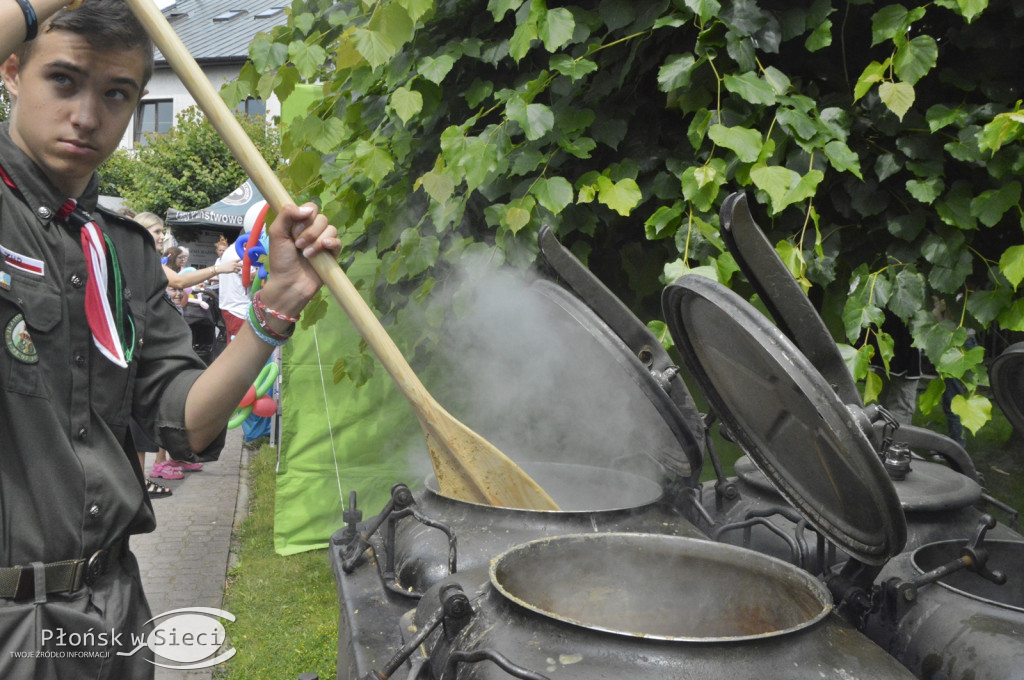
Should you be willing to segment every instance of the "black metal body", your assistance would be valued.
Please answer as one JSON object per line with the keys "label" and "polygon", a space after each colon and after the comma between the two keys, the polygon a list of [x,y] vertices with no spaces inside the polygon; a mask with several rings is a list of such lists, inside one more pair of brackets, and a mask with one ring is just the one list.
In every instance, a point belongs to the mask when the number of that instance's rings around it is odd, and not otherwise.
{"label": "black metal body", "polygon": [[[700,526],[715,540],[749,548],[790,562],[819,575],[850,557],[827,542],[804,519],[800,517],[749,459],[744,456],[735,463],[736,476],[729,478],[729,498],[717,491],[721,486],[715,481],[704,482],[702,489],[702,505],[715,522],[708,527]],[[903,552],[909,552],[933,542],[959,538],[966,539],[976,529],[984,514],[982,489],[975,481],[941,464],[914,459],[905,478],[893,481],[907,523],[907,540]],[[1020,540],[1024,537],[1007,525],[1000,524],[988,534],[994,539]]]}
{"label": "black metal body", "polygon": [[[836,361],[838,354],[820,319],[752,220],[743,197],[735,194],[723,207],[722,223],[734,254],[783,331],[781,337],[764,326],[748,303],[726,292],[706,291],[715,302],[712,323],[727,325],[738,316],[749,315],[734,331],[739,340],[723,339],[719,357],[738,352],[737,370],[749,371],[753,355],[763,352],[779,360],[752,382],[766,385],[746,393],[736,387],[728,362],[689,347],[676,334],[701,336],[703,330],[692,330],[698,316],[685,311],[686,295],[702,296],[707,286],[700,282],[666,290],[666,313],[674,336],[712,396],[712,406],[756,461],[739,461],[736,478],[704,485],[704,509],[713,520],[712,536],[784,557],[823,575],[842,613],[923,680],[1024,678],[1024,537],[981,511],[998,507],[1016,521],[1016,511],[987,496],[979,485],[980,479],[967,452],[946,437],[916,428],[895,428],[877,407],[863,407],[851,381]],[[870,514],[857,507],[871,496],[853,483],[852,495],[847,491],[849,460],[877,456],[891,479],[871,475],[873,487],[894,489],[907,530],[905,541],[892,542],[889,556],[855,554],[852,559],[840,548],[856,530]],[[1011,404],[1019,393],[1011,358],[995,370],[1004,378],[1000,391]],[[817,451],[829,481],[822,490],[818,464],[804,465],[806,450]],[[826,383],[846,406],[848,414],[831,424],[839,411],[824,394]],[[925,461],[913,453],[940,457],[949,467]],[[813,435],[805,438],[784,436],[802,428]],[[751,404],[770,403],[766,414]],[[813,368],[805,366],[797,348],[811,361]],[[682,313],[669,307],[683,299]],[[778,394],[783,406],[777,406],[769,394]],[[696,355],[713,359],[710,366]]]}
{"label": "black metal body", "polygon": [[885,599],[882,609],[867,618],[865,633],[899,659],[919,678],[938,678],[982,680],[1020,680],[1024,675],[1024,541],[985,540],[984,547],[987,553],[986,569],[1004,574],[1008,581],[1001,585],[967,569],[958,570],[908,592],[907,583],[958,559],[964,546],[964,541],[938,541],[896,557],[880,573]]}
{"label": "black metal body", "polygon": [[[544,481],[545,488],[565,511],[553,512],[519,510],[480,505],[447,498],[428,487],[411,493],[401,485],[392,491],[394,499],[382,514],[336,533],[329,552],[339,596],[338,679],[359,678],[372,671],[380,671],[404,646],[399,621],[402,614],[416,606],[421,595],[449,576],[453,565],[455,574],[485,570],[491,559],[512,546],[540,537],[583,532],[646,532],[688,537],[704,537],[674,507],[672,501],[657,484],[628,473],[585,466],[535,463],[524,466],[528,474]],[[580,505],[589,498],[592,505]],[[354,523],[359,517],[350,511]]]}
{"label": "black metal body", "polygon": [[[518,546],[496,560],[487,582],[479,571],[464,575],[461,585],[473,611],[467,617],[438,626],[423,642],[428,661],[417,677],[423,680],[504,680],[508,678],[584,680],[639,678],[656,680],[777,677],[871,679],[912,677],[904,668],[830,611],[830,597],[821,584],[793,566],[754,553],[704,540],[634,534],[605,534],[584,536],[562,536]],[[442,600],[453,591],[443,584],[425,596],[411,621],[418,632],[437,619]]]}
{"label": "black metal body", "polygon": [[[713,410],[735,440],[757,459],[738,462],[736,478],[697,485],[705,449],[699,429],[706,426],[672,362],[645,328],[549,234],[541,234],[542,253],[576,297],[546,281],[537,290],[626,372],[629,397],[655,406],[640,419],[665,434],[639,458],[655,458],[661,473],[657,480],[596,467],[560,464],[524,465],[565,510],[555,513],[512,510],[460,502],[440,496],[430,484],[416,492],[398,484],[386,509],[364,522],[353,503],[329,550],[340,602],[337,678],[347,680],[563,680],[716,678],[911,678],[981,680],[1024,677],[1024,605],[1020,577],[1024,546],[1017,533],[980,512],[985,497],[968,454],[948,439],[913,427],[896,434],[883,414],[861,404],[833,343],[804,297],[792,300],[791,277],[767,256],[751,217],[736,231],[729,220],[746,202],[733,198],[722,220],[740,261],[785,333],[749,315],[745,301],[720,304],[731,295],[706,282],[667,289],[665,301],[684,310],[666,320]],[[950,467],[919,459],[910,451],[939,455]]]}

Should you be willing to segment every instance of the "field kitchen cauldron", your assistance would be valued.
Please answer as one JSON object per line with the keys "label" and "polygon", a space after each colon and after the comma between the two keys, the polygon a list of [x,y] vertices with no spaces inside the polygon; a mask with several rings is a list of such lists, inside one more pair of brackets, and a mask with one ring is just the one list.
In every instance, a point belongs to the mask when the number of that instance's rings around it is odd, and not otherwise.
{"label": "field kitchen cauldron", "polygon": [[[524,465],[560,503],[557,478],[564,475],[577,493],[590,478],[603,488],[605,474],[628,483],[630,500],[569,507],[554,513],[486,507],[445,498],[429,487],[413,491],[398,483],[384,512],[364,522],[354,503],[346,514],[347,525],[332,538],[331,559],[340,596],[338,678],[598,678],[759,677],[776,672],[783,677],[908,678],[912,675],[833,611],[832,596],[822,582],[794,566],[756,552],[710,541],[693,526],[703,451],[692,432],[702,423],[676,370],[650,333],[608,294],[594,303],[603,291],[573,259],[555,272],[576,293],[543,281],[530,290],[552,304],[575,331],[585,331],[576,344],[597,343],[626,378],[621,389],[623,403],[643,403],[650,409],[642,424],[665,435],[617,470],[589,470],[578,464]],[[632,484],[641,459],[656,466],[656,483]],[[594,500],[609,492],[594,490]]]}
{"label": "field kitchen cauldron", "polygon": [[[1016,519],[1016,511],[986,494],[968,453],[950,438],[923,428],[901,425],[878,406],[865,406],[834,342],[817,313],[752,218],[744,194],[734,194],[725,201],[721,213],[722,233],[732,254],[782,331],[835,392],[874,447],[895,489],[907,523],[906,551],[934,541],[971,535],[981,521],[985,511],[998,511]],[[789,560],[818,574],[848,557],[825,543],[793,509],[778,488],[746,455],[735,462],[735,478],[726,479],[722,474],[702,486],[703,507],[714,523],[707,531],[717,540],[743,545]],[[992,365],[992,383],[1013,385],[1022,373],[1012,360],[1012,352],[1008,352]],[[1001,523],[992,530],[990,538],[1017,540],[1021,536]],[[673,287],[665,292],[665,314],[671,325],[675,311]],[[777,456],[788,456],[787,449],[801,446],[799,439],[774,446]],[[1000,360],[1007,369],[1005,380],[999,381]]]}
{"label": "field kitchen cauldron", "polygon": [[[332,539],[330,552],[340,600],[338,678],[357,678],[404,662],[405,633],[400,621],[431,588],[451,574],[485,573],[491,559],[511,547],[544,536],[599,532],[641,532],[683,537],[704,537],[685,517],[703,463],[702,448],[692,433],[700,418],[675,366],[650,332],[545,231],[541,246],[558,264],[559,278],[563,273],[590,298],[605,296],[595,304],[605,311],[614,328],[573,293],[547,279],[536,280],[525,292],[532,314],[541,309],[545,321],[575,352],[554,369],[566,371],[548,380],[558,387],[558,394],[510,395],[539,419],[572,396],[588,403],[594,395],[577,393],[581,371],[589,379],[601,373],[599,383],[612,385],[609,399],[621,402],[615,415],[639,433],[637,444],[602,466],[588,464],[597,455],[585,446],[573,451],[561,441],[547,450],[566,462],[519,462],[559,504],[558,512],[492,507],[441,496],[432,476],[417,490],[397,482],[385,509],[365,520],[356,498],[351,498],[343,526]],[[496,347],[489,347],[494,361],[527,362],[523,347]],[[517,442],[492,439],[502,450],[511,451]],[[599,430],[590,439],[604,437]]]}
{"label": "field kitchen cauldron", "polygon": [[[976,509],[983,495],[972,475],[973,466],[953,452],[958,471],[914,458],[896,437],[885,436],[877,447],[877,431],[863,405],[844,403],[834,381],[826,380],[792,341],[747,302],[714,281],[688,275],[666,289],[663,299],[667,322],[686,365],[729,434],[750,457],[736,467],[742,480],[734,490],[755,498],[727,506],[719,493],[708,514],[720,513],[711,534],[723,537],[722,528],[771,528],[763,535],[787,538],[785,557],[806,559],[804,566],[822,575],[840,612],[921,678],[1024,678],[1024,612],[1021,608],[1021,557],[1024,546],[1019,534]],[[806,529],[818,537],[815,551],[801,544]],[[912,518],[918,525],[908,551],[907,524]],[[902,480],[914,480],[900,492]],[[753,542],[761,550],[768,542]]]}

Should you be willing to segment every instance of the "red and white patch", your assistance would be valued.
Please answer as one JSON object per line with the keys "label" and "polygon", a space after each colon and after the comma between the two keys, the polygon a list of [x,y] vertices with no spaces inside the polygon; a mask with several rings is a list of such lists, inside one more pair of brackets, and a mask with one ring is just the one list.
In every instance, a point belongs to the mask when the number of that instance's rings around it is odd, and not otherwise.
{"label": "red and white patch", "polygon": [[0,246],[0,258],[11,268],[27,273],[38,276],[44,276],[44,261],[29,257],[15,252],[1,245]]}

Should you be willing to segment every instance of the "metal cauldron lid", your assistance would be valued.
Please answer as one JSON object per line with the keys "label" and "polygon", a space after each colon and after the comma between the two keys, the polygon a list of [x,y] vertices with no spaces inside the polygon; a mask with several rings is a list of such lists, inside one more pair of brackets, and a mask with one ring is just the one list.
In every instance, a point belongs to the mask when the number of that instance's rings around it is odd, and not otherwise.
{"label": "metal cauldron lid", "polygon": [[[670,469],[697,482],[703,463],[703,455],[694,430],[694,424],[685,409],[680,408],[619,334],[605,323],[584,301],[552,281],[539,278],[530,288],[562,312],[561,319],[566,324],[570,324],[574,333],[583,332],[602,350],[610,361],[621,370],[637,395],[642,395],[653,408],[651,417],[659,416],[664,422],[672,441],[652,452],[654,458]],[[678,388],[675,393],[685,392],[686,388],[677,375]],[[652,335],[651,344],[663,352]],[[569,333],[568,326],[564,326],[564,332]]]}
{"label": "metal cauldron lid", "polygon": [[906,542],[907,526],[896,491],[873,447],[850,413],[818,371],[780,330],[745,300],[717,282],[695,275],[686,275],[663,292],[663,308],[668,326],[688,369],[714,411],[740,445],[780,492],[812,526],[849,554],[866,564],[879,565],[900,552]]}
{"label": "metal cauldron lid", "polygon": [[538,240],[542,257],[559,280],[558,290],[566,294],[558,296],[558,301],[580,325],[599,340],[634,381],[639,389],[655,408],[674,435],[679,446],[656,451],[654,456],[661,464],[697,484],[703,463],[703,421],[686,385],[676,371],[673,360],[645,324],[567,248],[558,241],[550,227],[540,229]]}
{"label": "metal cauldron lid", "polygon": [[1024,341],[1010,346],[995,359],[989,371],[992,390],[999,406],[1013,427],[1019,432],[1024,433]]}

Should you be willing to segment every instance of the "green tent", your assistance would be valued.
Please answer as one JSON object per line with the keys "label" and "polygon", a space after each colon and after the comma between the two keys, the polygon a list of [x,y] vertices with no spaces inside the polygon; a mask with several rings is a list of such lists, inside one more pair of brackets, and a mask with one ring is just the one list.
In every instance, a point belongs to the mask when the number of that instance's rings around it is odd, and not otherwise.
{"label": "green tent", "polygon": [[[338,358],[357,354],[360,338],[335,300],[329,298],[326,316],[308,329],[299,328],[282,353],[280,446],[276,482],[274,533],[275,549],[281,555],[325,547],[331,534],[342,526],[342,509],[347,506],[350,492],[357,492],[358,504],[366,518],[378,513],[387,501],[392,484],[400,481],[416,487],[425,475],[412,469],[429,465],[425,442],[410,407],[383,370],[377,369],[367,383],[356,388],[351,380],[333,381],[333,368]],[[348,274],[355,281],[362,272],[371,272],[377,261],[366,255],[349,266]],[[416,466],[408,464],[409,459],[421,461]]]}

